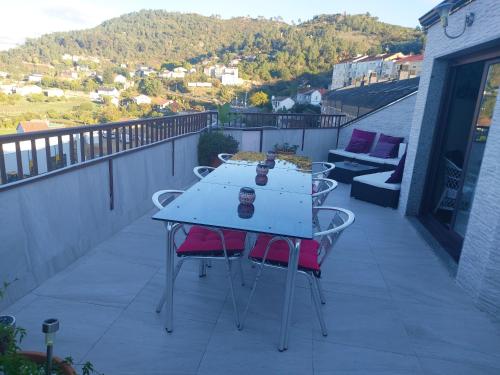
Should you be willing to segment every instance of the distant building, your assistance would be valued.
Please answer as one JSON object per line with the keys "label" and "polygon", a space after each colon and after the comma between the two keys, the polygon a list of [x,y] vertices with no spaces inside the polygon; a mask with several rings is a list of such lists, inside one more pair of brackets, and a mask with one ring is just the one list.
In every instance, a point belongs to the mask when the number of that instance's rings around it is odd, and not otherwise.
{"label": "distant building", "polygon": [[112,100],[111,98],[110,103],[116,106],[117,107],[119,106],[119,102],[120,103],[118,98],[116,97],[112,97]]}
{"label": "distant building", "polygon": [[422,69],[422,65],[424,56],[421,54],[416,55],[412,55],[401,58],[395,61],[392,72],[392,77],[395,79],[407,79],[417,77],[421,75]]}
{"label": "distant building", "polygon": [[118,97],[119,97],[120,91],[115,88],[101,87],[97,90],[97,94],[101,96]]}
{"label": "distant building", "polygon": [[137,75],[139,77],[146,77],[152,75],[153,75],[157,72],[155,70],[149,67],[145,66],[140,66],[138,70],[136,71],[135,75]]}
{"label": "distant building", "polygon": [[9,73],[4,71],[0,71],[0,78],[7,78],[9,75]]}
{"label": "distant building", "polygon": [[215,65],[204,68],[204,74],[211,78],[215,78],[221,80],[222,85],[240,85],[244,82],[238,77],[238,68],[231,67],[227,67],[223,65]]}
{"label": "distant building", "polygon": [[117,83],[125,85],[127,82],[127,78],[124,76],[120,74],[118,74],[118,75],[114,77],[114,83]]}
{"label": "distant building", "polygon": [[169,100],[162,98],[157,97],[152,99],[152,103],[155,107],[157,109],[165,109],[174,102],[173,100]]}
{"label": "distant building", "polygon": [[405,56],[403,53],[386,53],[372,56],[359,55],[353,58],[344,60],[334,65],[332,76],[332,82],[329,89],[333,90],[352,85],[359,81],[362,82],[372,83],[381,80],[386,80],[391,79],[395,61]]}
{"label": "distant building", "polygon": [[65,70],[67,71],[63,71],[59,74],[59,78],[69,80],[74,80],[78,79],[78,74],[76,71],[70,70]]}
{"label": "distant building", "polygon": [[43,75],[38,73],[33,73],[28,76],[28,82],[39,83],[42,81]]}
{"label": "distant building", "polygon": [[[181,70],[175,71],[176,70],[174,68],[174,71],[165,70],[160,73],[159,76],[159,77],[169,79],[181,79],[185,78],[186,74],[185,72]],[[184,68],[180,68],[181,69],[185,69]],[[176,69],[179,69],[179,68],[177,68]]]}
{"label": "distant building", "polygon": [[0,85],[0,92],[5,94],[8,95],[9,95],[15,92],[16,90],[16,86],[14,85]]}
{"label": "distant building", "polygon": [[47,97],[62,97],[64,96],[64,92],[62,89],[56,88],[51,88],[44,90],[44,92]]}
{"label": "distant building", "polygon": [[212,87],[212,83],[210,82],[189,82],[188,85],[188,87]]}
{"label": "distant building", "polygon": [[139,105],[144,104],[151,104],[152,101],[151,98],[145,95],[142,94],[135,97],[134,98],[134,102]]}
{"label": "distant building", "polygon": [[189,71],[183,67],[177,67],[173,69],[173,72],[180,73],[186,73]]}
{"label": "distant building", "polygon": [[32,120],[28,121],[20,121],[16,129],[17,133],[23,133],[49,130],[49,121],[45,120]]}
{"label": "distant building", "polygon": [[26,85],[28,86],[18,87],[16,89],[16,93],[22,96],[24,96],[36,94],[41,94],[42,92],[42,88],[38,86],[34,85]]}
{"label": "distant building", "polygon": [[274,113],[275,112],[285,110],[289,110],[295,105],[295,101],[292,98],[288,97],[277,97],[273,96],[271,100],[272,105]]}
{"label": "distant building", "polygon": [[96,92],[91,92],[89,95],[90,100],[97,103],[102,103],[103,101],[102,96]]}
{"label": "distant building", "polygon": [[321,105],[322,94],[320,90],[318,89],[313,89],[307,88],[309,89],[300,90],[297,94],[296,100],[298,104],[307,104],[317,106]]}

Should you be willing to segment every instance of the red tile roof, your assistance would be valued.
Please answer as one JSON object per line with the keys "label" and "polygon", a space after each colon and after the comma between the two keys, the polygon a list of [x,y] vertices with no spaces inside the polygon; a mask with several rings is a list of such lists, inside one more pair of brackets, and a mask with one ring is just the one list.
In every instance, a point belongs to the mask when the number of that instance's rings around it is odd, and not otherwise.
{"label": "red tile roof", "polygon": [[398,63],[404,63],[409,62],[422,61],[424,57],[423,54],[420,54],[416,55],[412,55],[401,58],[395,61]]}
{"label": "red tile roof", "polygon": [[32,120],[28,121],[22,121],[19,123],[17,128],[21,127],[22,128],[24,132],[29,132],[40,131],[49,130],[49,122],[45,120]]}

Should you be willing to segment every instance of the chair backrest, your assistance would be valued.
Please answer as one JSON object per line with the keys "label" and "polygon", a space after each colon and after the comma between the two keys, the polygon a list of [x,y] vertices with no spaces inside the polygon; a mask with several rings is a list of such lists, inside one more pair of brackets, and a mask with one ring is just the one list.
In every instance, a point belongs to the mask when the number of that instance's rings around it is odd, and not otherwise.
{"label": "chair backrest", "polygon": [[446,188],[455,190],[459,190],[460,186],[461,179],[462,173],[462,169],[460,168],[450,160],[446,158],[445,159],[445,174],[446,178],[445,183]]}
{"label": "chair backrest", "polygon": [[332,171],[335,167],[336,166],[332,163],[326,162],[313,162],[312,165],[312,177],[315,178],[327,178],[331,170]]}
{"label": "chair backrest", "polygon": [[320,212],[328,212],[331,216],[327,229],[318,231],[314,235],[315,240],[320,244],[318,251],[318,262],[320,267],[331,251],[345,229],[352,225],[355,219],[354,213],[346,209],[335,207],[324,206],[322,207],[314,207]]}
{"label": "chair backrest", "polygon": [[224,163],[228,162],[226,161],[228,160],[234,155],[232,154],[225,153],[222,153],[218,154],[219,161],[220,160]]}
{"label": "chair backrest", "polygon": [[337,182],[331,179],[323,178],[313,178],[313,187],[312,185],[313,192],[312,196],[313,202],[313,206],[321,206],[325,202],[328,195],[333,190],[338,186]]}
{"label": "chair backrest", "polygon": [[173,200],[178,196],[184,193],[184,191],[180,190],[162,190],[155,192],[152,197],[152,200],[155,206],[160,210]]}
{"label": "chair backrest", "polygon": [[207,166],[198,166],[193,169],[193,172],[198,179],[201,180],[213,171],[215,168]]}

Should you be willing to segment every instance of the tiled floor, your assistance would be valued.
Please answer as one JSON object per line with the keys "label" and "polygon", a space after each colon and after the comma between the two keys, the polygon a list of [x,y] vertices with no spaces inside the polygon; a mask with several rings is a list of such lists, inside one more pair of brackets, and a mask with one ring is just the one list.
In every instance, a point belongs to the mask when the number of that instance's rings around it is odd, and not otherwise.
{"label": "tiled floor", "polygon": [[[154,309],[164,281],[164,227],[144,216],[19,301],[6,311],[16,315],[19,325],[27,328],[29,333],[23,345],[27,349],[43,351],[42,319],[55,316],[62,322],[54,351],[61,357],[70,355],[78,362],[90,360],[97,369],[107,375],[212,374],[416,374],[463,375],[500,374],[500,324],[476,309],[469,298],[455,283],[450,268],[426,243],[411,224],[392,210],[349,199],[348,186],[342,185],[330,195],[328,204],[349,208],[356,213],[356,223],[344,234],[324,268],[322,280],[328,302],[323,308],[329,331],[328,337],[322,337],[312,307],[305,281],[298,278],[289,348],[284,354],[277,351],[280,318],[285,274],[276,270],[265,272],[243,331],[235,330],[223,265],[215,263],[206,278],[198,279],[196,263],[186,264],[177,280],[175,294],[175,331],[168,335],[163,328],[163,314],[155,314]],[[240,309],[244,306],[250,287],[237,287]],[[255,270],[246,265],[245,274],[249,285]]]}

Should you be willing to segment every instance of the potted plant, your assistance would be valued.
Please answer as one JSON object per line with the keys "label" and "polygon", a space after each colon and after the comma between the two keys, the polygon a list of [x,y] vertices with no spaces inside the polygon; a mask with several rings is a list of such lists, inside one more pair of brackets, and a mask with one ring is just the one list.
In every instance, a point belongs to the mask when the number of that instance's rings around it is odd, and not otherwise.
{"label": "potted plant", "polygon": [[235,154],[238,150],[238,143],[232,136],[223,134],[221,131],[211,131],[203,133],[200,137],[198,145],[198,161],[200,165],[216,167],[220,165],[221,163],[217,156],[221,153]]}
{"label": "potted plant", "polygon": [[[16,321],[13,316],[5,315],[0,317],[0,374],[5,375],[46,375],[47,354],[40,352],[26,351],[22,351],[19,346],[26,334],[24,329],[16,326]],[[73,366],[73,361],[71,357],[63,359],[56,357],[52,357],[52,369],[51,374],[56,375],[78,375]],[[82,365],[81,375],[99,374],[94,369],[92,363],[88,362]],[[2,299],[9,283],[4,283],[3,288],[0,288],[0,299]]]}
{"label": "potted plant", "polygon": [[297,145],[291,145],[285,142],[286,143],[280,144],[275,144],[274,147],[274,151],[278,154],[290,155],[294,155],[296,152],[299,146]]}

